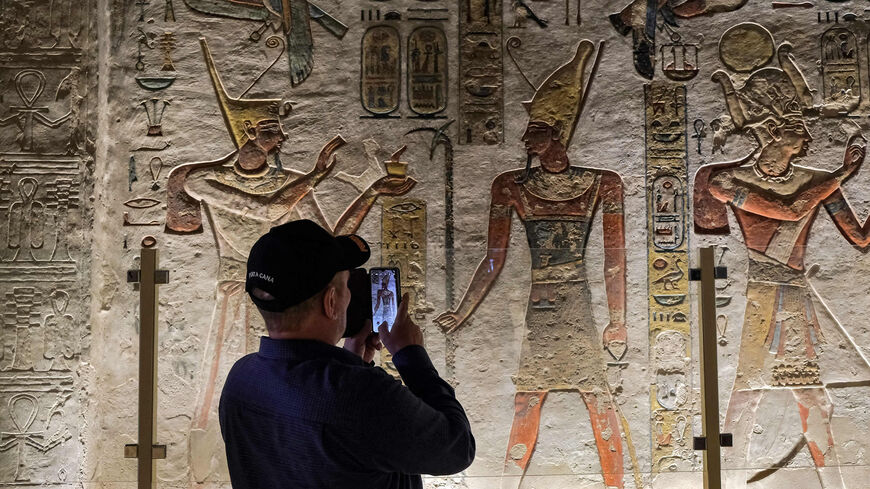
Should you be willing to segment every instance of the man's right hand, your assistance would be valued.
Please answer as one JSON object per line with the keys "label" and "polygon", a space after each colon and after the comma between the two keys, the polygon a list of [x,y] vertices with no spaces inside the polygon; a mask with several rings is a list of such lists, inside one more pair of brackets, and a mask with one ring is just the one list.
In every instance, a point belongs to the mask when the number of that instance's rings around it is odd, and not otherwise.
{"label": "man's right hand", "polygon": [[386,322],[380,324],[378,330],[380,340],[390,353],[394,355],[406,346],[415,345],[423,346],[423,334],[419,326],[412,321],[408,313],[408,309],[409,295],[405,293],[402,298],[397,314],[396,319],[391,330],[388,330]]}
{"label": "man's right hand", "polygon": [[434,319],[435,324],[439,326],[446,335],[451,333],[461,326],[464,321],[456,312],[448,311],[441,314]]}

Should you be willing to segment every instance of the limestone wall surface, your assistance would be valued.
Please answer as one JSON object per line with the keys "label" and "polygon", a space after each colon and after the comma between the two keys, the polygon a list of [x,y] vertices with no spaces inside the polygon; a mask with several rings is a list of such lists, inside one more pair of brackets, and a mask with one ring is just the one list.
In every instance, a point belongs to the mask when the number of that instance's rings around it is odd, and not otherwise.
{"label": "limestone wall surface", "polygon": [[426,487],[497,488],[700,487],[701,452],[693,450],[692,437],[701,435],[697,287],[688,278],[701,246],[716,245],[716,263],[729,271],[717,284],[717,329],[721,431],[734,434],[735,447],[723,449],[726,487],[861,488],[869,478],[870,334],[868,327],[870,177],[861,163],[870,114],[870,17],[860,1],[763,2],[739,0],[584,1],[296,0],[0,0],[0,486],[134,487],[137,461],[124,457],[124,445],[137,443],[138,293],[126,273],[139,267],[140,241],[153,235],[170,282],[159,287],[157,443],[167,445],[167,459],[155,461],[158,487],[230,487],[216,414],[220,390],[231,363],[255,349],[264,324],[243,290],[245,258],[255,239],[275,224],[307,217],[341,233],[356,232],[374,245],[369,265],[398,266],[431,357],[467,410],[477,441],[477,459],[462,475],[424,478]]}

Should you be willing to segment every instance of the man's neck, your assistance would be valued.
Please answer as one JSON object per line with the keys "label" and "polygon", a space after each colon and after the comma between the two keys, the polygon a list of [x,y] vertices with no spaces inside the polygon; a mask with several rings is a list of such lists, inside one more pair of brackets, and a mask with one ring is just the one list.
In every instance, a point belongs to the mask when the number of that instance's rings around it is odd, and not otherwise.
{"label": "man's neck", "polygon": [[539,156],[541,167],[546,171],[552,173],[559,173],[567,169],[570,165],[567,155],[564,151],[553,150],[549,150]]}
{"label": "man's neck", "polygon": [[[780,177],[788,174],[792,171],[793,163],[792,164],[793,157],[789,155],[785,155],[777,151],[777,149],[770,146],[765,146],[760,152],[754,163],[756,168],[765,175],[772,177]],[[778,173],[772,172],[772,168],[778,167],[782,159],[786,159],[784,170]]]}
{"label": "man's neck", "polygon": [[268,331],[269,338],[281,340],[291,339],[292,340],[314,340],[334,346],[339,341],[330,333],[335,329],[332,325],[309,321],[297,326],[290,330],[274,328]]}

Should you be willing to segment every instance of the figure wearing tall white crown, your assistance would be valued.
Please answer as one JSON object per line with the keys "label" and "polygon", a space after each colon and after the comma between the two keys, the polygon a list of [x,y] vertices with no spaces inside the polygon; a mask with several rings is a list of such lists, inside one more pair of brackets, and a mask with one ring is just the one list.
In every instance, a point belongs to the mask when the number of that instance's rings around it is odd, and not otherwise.
{"label": "figure wearing tall white crown", "polygon": [[196,383],[199,389],[189,440],[189,457],[194,481],[229,480],[217,415],[219,397],[227,372],[236,360],[257,347],[259,337],[266,329],[244,290],[247,254],[256,239],[274,226],[297,219],[311,219],[337,234],[347,234],[355,231],[380,195],[401,195],[409,191],[416,183],[411,177],[382,177],[369,186],[344,212],[333,227],[323,215],[311,190],[330,173],[336,162],[335,151],[346,142],[338,135],[323,147],[313,168],[305,174],[283,167],[279,153],[280,146],[288,137],[284,131],[279,116],[281,100],[275,99],[242,99],[229,96],[223,86],[204,38],[201,45],[224,122],[237,149],[218,160],[178,165],[169,175],[166,231],[172,233],[194,233],[202,231],[202,209],[204,209],[214,236],[219,259],[215,306]]}
{"label": "figure wearing tall white crown", "polygon": [[[727,74],[718,70],[712,78],[721,84],[734,128],[747,131],[757,140],[758,148],[740,161],[703,165],[694,178],[694,218],[697,233],[729,234],[727,211],[730,207],[742,232],[749,256],[745,313],[736,376],[726,415],[724,431],[732,433],[736,446],[726,451],[726,476],[734,480],[727,488],[744,487],[781,467],[805,444],[811,456],[823,488],[847,488],[840,473],[831,424],[833,407],[826,387],[838,381],[870,380],[870,368],[848,335],[824,307],[808,279],[804,263],[805,250],[810,230],[821,207],[825,208],[846,239],[864,252],[870,247],[870,220],[860,224],[844,196],[840,185],[857,171],[865,156],[864,138],[856,133],[848,140],[842,167],[832,172],[795,165],[794,161],[804,156],[812,138],[805,124],[804,113],[813,109],[812,93],[791,55],[791,46],[784,42],[777,51],[781,68],[763,68],[752,73],[741,88],[735,88]],[[803,426],[766,435],[794,440],[793,450],[768,461],[747,461],[755,431],[777,429],[756,417],[759,404],[784,389],[791,391]],[[837,379],[835,362],[854,365],[853,377]],[[748,474],[738,469],[765,464]]]}
{"label": "figure wearing tall white crown", "polygon": [[[620,176],[614,171],[570,165],[567,152],[588,88],[586,69],[595,49],[591,42],[584,40],[579,45],[572,59],[549,76],[526,105],[529,112],[528,126],[522,137],[527,149],[527,167],[499,174],[492,183],[487,251],[458,307],[437,317],[436,322],[449,334],[455,334],[483,301],[503,268],[509,246],[512,215],[516,214],[525,227],[531,255],[531,287],[526,314],[526,330],[516,377],[515,413],[507,450],[502,481],[503,487],[521,484],[537,441],[542,406],[548,393],[554,390],[579,392],[589,413],[605,486],[623,488],[623,424],[606,377],[605,350],[618,361],[626,351],[623,188]],[[610,323],[600,333],[593,320],[591,300],[584,261],[587,243],[596,209],[603,213],[604,276]],[[540,166],[531,166],[535,156],[540,160]]]}

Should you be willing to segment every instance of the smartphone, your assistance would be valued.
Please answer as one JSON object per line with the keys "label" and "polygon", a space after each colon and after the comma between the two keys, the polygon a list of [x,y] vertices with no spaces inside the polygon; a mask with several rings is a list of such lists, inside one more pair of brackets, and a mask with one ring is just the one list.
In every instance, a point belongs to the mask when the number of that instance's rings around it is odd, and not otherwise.
{"label": "smartphone", "polygon": [[372,319],[371,295],[369,274],[364,268],[358,268],[350,271],[348,282],[348,288],[351,294],[351,299],[347,311],[347,316],[346,327],[343,337],[348,337],[356,335],[366,324],[366,320]]}
{"label": "smartphone", "polygon": [[381,323],[386,322],[388,330],[391,330],[395,322],[401,296],[399,268],[390,267],[376,267],[370,269],[369,273],[370,283],[370,295],[373,330],[377,332],[378,328]]}

